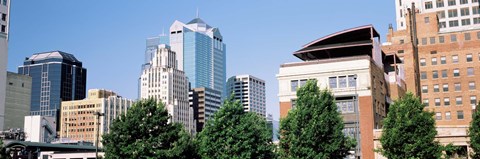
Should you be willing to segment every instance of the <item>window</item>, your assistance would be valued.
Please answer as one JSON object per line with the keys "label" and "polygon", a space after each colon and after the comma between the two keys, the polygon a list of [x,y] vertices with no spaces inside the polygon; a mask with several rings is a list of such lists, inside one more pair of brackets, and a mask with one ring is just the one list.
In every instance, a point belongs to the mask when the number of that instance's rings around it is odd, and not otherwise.
{"label": "window", "polygon": [[355,75],[349,75],[348,78],[348,83],[349,87],[356,87],[356,79]]}
{"label": "window", "polygon": [[436,113],[435,118],[437,120],[441,120],[442,118],[442,113],[440,112],[436,112],[435,115]]}
{"label": "window", "polygon": [[[477,32],[477,39],[480,39],[480,32]],[[480,56],[479,57],[480,59]]]}
{"label": "window", "polygon": [[432,71],[432,77],[433,79],[437,79],[438,77],[438,71],[434,70],[436,71]]}
{"label": "window", "polygon": [[472,67],[468,67],[467,70],[467,75],[469,76],[473,76],[474,74],[474,68]]}
{"label": "window", "polygon": [[480,7],[479,6],[476,6],[472,7],[472,13],[475,14],[479,14],[480,12]]}
{"label": "window", "polygon": [[404,40],[402,39],[398,41],[401,43],[399,44],[404,44]]}
{"label": "window", "polygon": [[452,58],[452,63],[458,63],[458,55],[453,55]]}
{"label": "window", "polygon": [[437,65],[437,57],[436,59],[435,57],[431,59],[431,65]]}
{"label": "window", "polygon": [[450,120],[451,118],[451,114],[448,110],[445,114],[445,118],[446,120]]}
{"label": "window", "polygon": [[421,58],[420,61],[420,66],[426,66],[426,60],[423,58]]}
{"label": "window", "polygon": [[295,109],[296,107],[296,99],[292,99],[291,102],[291,109]]}
{"label": "window", "polygon": [[435,98],[434,101],[435,102],[435,106],[440,106],[441,105],[440,98]]}
{"label": "window", "polygon": [[434,92],[439,92],[439,86],[440,85],[436,84],[432,87],[434,87]]}
{"label": "window", "polygon": [[431,1],[429,2],[425,2],[425,9],[429,9],[433,8],[433,5]]}
{"label": "window", "polygon": [[1,16],[2,21],[6,21],[6,19],[7,15],[3,13],[2,14],[2,18]]}
{"label": "window", "polygon": [[456,105],[462,105],[462,97],[461,96],[457,96],[456,99]]}
{"label": "window", "polygon": [[438,11],[437,14],[438,19],[444,19],[445,17],[445,11]]}
{"label": "window", "polygon": [[439,36],[439,43],[444,43],[445,39],[444,40],[444,36]]}
{"label": "window", "polygon": [[427,79],[427,75],[426,72],[421,72],[421,79]]}
{"label": "window", "polygon": [[460,0],[460,4],[467,4],[468,2],[468,0]]}
{"label": "window", "polygon": [[337,77],[329,77],[329,84],[330,88],[337,88]]}
{"label": "window", "polygon": [[435,44],[435,37],[430,37],[430,44]]}
{"label": "window", "polygon": [[437,51],[435,50],[430,52],[432,54],[437,54]]}
{"label": "window", "polygon": [[475,90],[476,88],[475,82],[474,81],[470,81],[469,84],[469,90]]}
{"label": "window", "polygon": [[452,6],[457,4],[456,3],[455,0],[448,0],[448,6]]}
{"label": "window", "polygon": [[398,49],[397,54],[403,54],[404,52],[404,50],[399,50]]}
{"label": "window", "polygon": [[448,83],[444,83],[446,84],[443,84],[443,92],[448,92],[449,90]]}
{"label": "window", "polygon": [[443,22],[439,22],[439,28],[446,28],[446,22],[444,20]]}
{"label": "window", "polygon": [[4,32],[5,34],[6,30],[6,26],[5,25],[1,25],[1,32]]}
{"label": "window", "polygon": [[422,45],[427,45],[427,38],[422,38]]}
{"label": "window", "polygon": [[300,80],[300,85],[299,83],[300,87],[302,87],[306,84],[307,80],[308,79],[304,79]]}
{"label": "window", "polygon": [[470,97],[470,104],[472,105],[476,105],[477,104],[477,100],[475,95],[471,96]]}
{"label": "window", "polygon": [[425,17],[424,20],[425,23],[429,23],[429,17]]}
{"label": "window", "polygon": [[461,16],[466,16],[470,15],[468,6],[467,8],[462,8],[460,9],[461,13]]}
{"label": "window", "polygon": [[[471,23],[470,19],[463,19],[461,20],[462,26],[472,25],[471,24]],[[466,38],[466,37],[465,36],[465,38]]]}
{"label": "window", "polygon": [[473,60],[473,55],[471,54],[467,54],[466,57],[466,61],[468,62],[472,62]]}
{"label": "window", "polygon": [[442,70],[442,78],[447,78],[448,76],[447,70]]}
{"label": "window", "polygon": [[427,99],[423,99],[423,103],[427,108],[429,106],[429,102],[428,97]]}
{"label": "window", "polygon": [[346,88],[347,86],[347,80],[346,76],[339,76],[338,79],[338,87],[341,88]]}
{"label": "window", "polygon": [[454,77],[459,77],[460,76],[460,72],[459,69],[454,69],[453,74]]}
{"label": "window", "polygon": [[444,1],[442,0],[437,0],[436,2],[436,6],[437,8],[444,7]]}
{"label": "window", "polygon": [[[471,40],[471,34],[470,33],[466,33],[465,32],[464,37],[466,41]],[[469,20],[469,19],[468,18],[468,20]]]}
{"label": "window", "polygon": [[291,91],[294,92],[297,90],[298,86],[298,80],[292,80],[291,83]]}
{"label": "window", "polygon": [[[476,17],[474,18],[473,19],[473,24],[480,24],[480,17]],[[480,39],[479,37],[478,39]]]}
{"label": "window", "polygon": [[428,86],[427,85],[423,85],[422,88],[422,93],[428,93]]}
{"label": "window", "polygon": [[451,9],[453,10],[448,10],[448,17],[450,18],[455,17],[459,16],[458,15],[457,9]]}
{"label": "window", "polygon": [[461,91],[461,84],[459,83],[454,83],[455,91]]}
{"label": "window", "polygon": [[457,111],[457,119],[464,119],[464,115],[463,111]]}
{"label": "window", "polygon": [[446,64],[446,57],[445,56],[441,56],[440,58],[441,64]]}
{"label": "window", "polygon": [[455,33],[454,35],[453,33],[450,37],[451,37],[450,41],[451,39],[451,42],[456,42],[457,40]]}
{"label": "window", "polygon": [[458,20],[451,20],[453,21],[449,21],[449,27],[455,27],[459,26]]}
{"label": "window", "polygon": [[402,6],[402,0],[399,0],[399,5]]}
{"label": "window", "polygon": [[444,100],[444,106],[449,106],[450,105],[450,101],[448,97],[445,97]]}

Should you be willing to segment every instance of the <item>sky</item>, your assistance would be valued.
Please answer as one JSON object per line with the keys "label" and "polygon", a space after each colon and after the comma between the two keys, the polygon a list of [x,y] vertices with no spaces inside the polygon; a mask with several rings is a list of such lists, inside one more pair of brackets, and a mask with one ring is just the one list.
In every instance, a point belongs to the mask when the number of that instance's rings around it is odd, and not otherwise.
{"label": "sky", "polygon": [[80,1],[50,0],[34,1],[12,0],[11,4],[8,64],[8,71],[17,72],[17,67],[22,65],[24,59],[35,53],[59,50],[75,55],[87,70],[87,89],[100,88],[111,90],[126,98],[137,99],[137,80],[140,75],[140,69],[144,58],[146,38],[160,35],[164,29],[167,34],[172,23],[176,20],[186,23],[195,18],[198,9],[199,17],[212,26],[219,28],[227,47],[227,79],[232,76],[242,74],[250,74],[266,81],[267,114],[272,114],[275,120],[279,120],[278,83],[276,77],[280,65],[284,63],[301,61],[291,54],[311,41],[335,32],[363,25],[372,24],[380,34],[383,42],[389,25],[395,22],[394,0],[349,0],[345,1],[297,0],[250,0],[234,1],[200,0],[108,0],[96,1],[92,0]]}

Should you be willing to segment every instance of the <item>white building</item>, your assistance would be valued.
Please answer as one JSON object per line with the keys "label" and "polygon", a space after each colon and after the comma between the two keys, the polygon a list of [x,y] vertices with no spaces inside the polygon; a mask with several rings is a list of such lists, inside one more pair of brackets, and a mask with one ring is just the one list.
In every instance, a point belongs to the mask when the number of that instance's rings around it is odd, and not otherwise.
{"label": "white building", "polygon": [[56,125],[54,117],[44,116],[25,116],[24,129],[25,134],[26,132],[26,136],[25,141],[36,142],[49,142],[54,140],[56,136]]}
{"label": "white building", "polygon": [[5,104],[6,88],[7,65],[8,55],[8,41],[9,23],[10,1],[11,0],[1,0],[0,3],[0,129],[3,129],[4,125]]}
{"label": "white building", "polygon": [[[407,22],[405,17],[408,13],[407,9],[412,7],[412,2],[415,3],[415,8],[421,13],[437,13],[438,20],[439,22],[440,32],[452,32],[466,30],[480,29],[480,17],[479,0],[395,0],[396,11],[396,18],[397,30],[405,30],[408,22]],[[430,19],[429,20],[427,16],[425,19],[417,19],[417,22],[422,22],[429,23],[427,22],[437,20],[435,19]]]}
{"label": "white building", "polygon": [[235,99],[240,101],[243,106],[245,111],[254,112],[266,118],[266,100],[265,85],[265,81],[256,77],[249,75],[238,75],[229,78],[227,82],[227,91],[228,95],[233,94]]}
{"label": "white building", "polygon": [[189,104],[188,93],[188,80],[183,71],[177,69],[176,53],[172,51],[168,45],[162,44],[158,46],[158,50],[150,62],[150,63],[144,65],[140,79],[140,97],[143,99],[154,98],[164,103],[170,115],[172,116],[171,121],[181,123],[185,126],[186,129],[193,133],[195,132],[195,124],[193,120],[194,116],[193,111]]}

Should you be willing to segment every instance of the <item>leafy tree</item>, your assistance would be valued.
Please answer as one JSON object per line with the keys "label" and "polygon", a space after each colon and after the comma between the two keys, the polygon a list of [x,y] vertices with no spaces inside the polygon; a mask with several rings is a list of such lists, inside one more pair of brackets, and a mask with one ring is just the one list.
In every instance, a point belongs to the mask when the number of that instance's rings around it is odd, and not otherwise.
{"label": "leafy tree", "polygon": [[344,123],[340,113],[339,113],[333,96],[331,92],[327,90],[320,90],[316,80],[309,80],[306,84],[297,91],[296,107],[288,112],[288,116],[281,121],[280,132],[280,156],[283,158],[332,159],[345,158],[349,153],[347,152],[355,146],[355,142],[352,138],[346,137],[342,131],[344,128]]}
{"label": "leafy tree", "polygon": [[239,101],[234,101],[232,96],[224,102],[223,106],[214,115],[214,117],[207,122],[202,132],[197,135],[198,150],[201,157],[205,159],[233,159],[256,158],[274,158],[272,139],[272,130],[267,125],[266,119],[252,112],[245,112]]}
{"label": "leafy tree", "polygon": [[380,152],[386,157],[390,159],[423,159],[430,158],[428,159],[441,158],[442,156],[442,151],[447,149],[434,140],[437,133],[435,126],[435,121],[433,117],[433,112],[424,111],[424,106],[419,99],[409,92],[408,94],[391,105],[387,116],[384,120],[383,134],[380,139],[382,146],[382,148],[378,150]]}
{"label": "leafy tree", "polygon": [[192,150],[191,141],[190,137],[180,124],[176,123],[169,123],[168,120],[170,118],[167,111],[162,103],[152,99],[142,100],[137,102],[129,109],[127,113],[122,115],[114,120],[110,127],[110,133],[103,135],[103,144],[107,159],[114,158],[156,158],[173,159],[192,158],[191,154],[195,154]]}
{"label": "leafy tree", "polygon": [[480,159],[480,112],[478,109],[480,105],[478,105],[477,108],[477,110],[473,112],[473,118],[470,127],[469,131],[470,141],[470,145],[474,152],[471,154],[472,158],[476,159]]}

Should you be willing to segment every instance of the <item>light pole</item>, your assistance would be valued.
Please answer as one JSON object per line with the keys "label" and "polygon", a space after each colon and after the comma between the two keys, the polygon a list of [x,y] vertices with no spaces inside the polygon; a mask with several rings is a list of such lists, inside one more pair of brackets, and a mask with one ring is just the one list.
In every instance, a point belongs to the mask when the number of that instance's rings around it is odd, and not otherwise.
{"label": "light pole", "polygon": [[359,96],[357,92],[357,86],[358,84],[357,79],[357,75],[356,73],[353,77],[355,82],[354,93],[355,91],[354,100],[354,109],[356,109],[355,113],[356,115],[356,119],[355,126],[356,132],[355,130],[355,135],[357,142],[357,144],[355,148],[355,155],[357,155],[357,153],[360,153],[360,134],[359,121],[360,123],[359,116],[359,107],[358,98]]}
{"label": "light pole", "polygon": [[97,127],[96,138],[96,142],[95,147],[96,145],[96,150],[95,155],[96,153],[96,159],[98,159],[98,143],[99,139],[100,121],[100,116],[104,116],[104,113],[96,112],[95,111],[94,115],[97,116]]}

